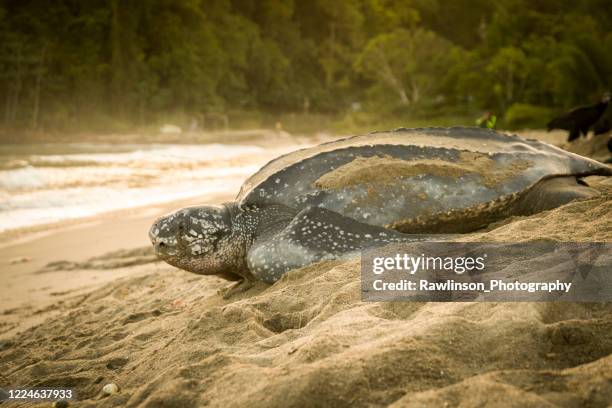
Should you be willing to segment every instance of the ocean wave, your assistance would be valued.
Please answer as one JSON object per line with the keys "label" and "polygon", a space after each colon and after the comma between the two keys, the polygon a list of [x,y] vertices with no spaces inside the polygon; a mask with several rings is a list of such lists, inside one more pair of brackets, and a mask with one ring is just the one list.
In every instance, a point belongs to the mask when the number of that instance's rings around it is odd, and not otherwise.
{"label": "ocean wave", "polygon": [[0,231],[90,216],[105,212],[171,201],[178,199],[222,193],[235,193],[244,179],[244,172],[225,177],[214,177],[203,180],[181,180],[177,183],[137,188],[122,189],[98,187],[75,187],[62,190],[60,195],[56,190],[44,190],[10,195],[0,194]]}
{"label": "ocean wave", "polygon": [[77,167],[66,169],[29,167],[5,171],[0,171],[0,191],[15,194],[40,190],[52,189],[58,194],[63,194],[60,190],[77,187],[113,187],[118,189],[151,186],[155,185],[179,183],[184,179],[195,180],[204,180],[214,177],[245,176],[257,170],[259,166],[250,164],[222,167],[203,166],[205,167],[175,166],[171,169],[167,168],[140,168],[136,169],[129,167]]}
{"label": "ocean wave", "polygon": [[26,160],[29,165],[37,167],[72,167],[126,165],[141,167],[159,164],[184,164],[188,163],[199,164],[209,163],[213,161],[227,160],[261,153],[263,149],[255,146],[231,146],[219,144],[210,144],[208,145],[154,145],[149,148],[119,153],[88,153],[53,155],[31,155]]}
{"label": "ocean wave", "polygon": [[[152,146],[128,152],[89,154],[33,155],[23,158],[6,157],[0,163],[0,189],[11,192],[30,191],[39,189],[102,185],[107,186],[115,184],[140,185],[156,178],[163,178],[170,172],[177,172],[176,177],[181,177],[188,173],[192,173],[207,167],[209,172],[228,172],[230,167],[241,167],[260,162],[261,148],[252,146],[227,146],[219,144],[209,145],[188,145]],[[221,169],[214,171],[212,167]],[[196,176],[195,172],[191,177]]]}
{"label": "ocean wave", "polygon": [[0,171],[0,188],[11,191],[25,188],[28,189],[35,189],[44,187],[47,184],[44,179],[44,174],[40,169],[36,169],[30,166],[26,166],[24,167],[10,170]]}

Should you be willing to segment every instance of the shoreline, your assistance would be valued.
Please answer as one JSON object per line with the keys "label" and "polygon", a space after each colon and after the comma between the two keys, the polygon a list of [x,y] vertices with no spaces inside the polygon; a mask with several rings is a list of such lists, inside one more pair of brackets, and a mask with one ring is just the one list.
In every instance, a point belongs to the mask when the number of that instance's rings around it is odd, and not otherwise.
{"label": "shoreline", "polygon": [[[112,209],[108,208],[93,209],[94,213],[87,215],[77,215],[73,218],[58,219],[54,221],[42,220],[42,223],[29,225],[25,222],[20,225],[10,226],[5,230],[0,230],[0,249],[15,242],[33,237],[46,235],[50,230],[77,226],[83,223],[97,220],[100,216],[104,217],[114,214],[128,214],[132,212],[138,212],[143,208],[162,206],[167,204],[189,202],[196,199],[204,194],[214,197],[225,194],[225,187],[207,192],[184,194],[180,194],[176,198],[169,197],[162,201],[146,200],[133,206],[124,206]],[[280,155],[286,150],[298,149],[318,142],[317,138],[307,138],[291,135],[285,132],[269,132],[262,137],[259,130],[244,132],[234,132],[244,136],[237,138],[228,137],[224,139],[222,135],[215,135],[209,140],[164,140],[164,144],[175,145],[188,145],[196,142],[200,145],[253,146],[262,149],[280,150]],[[76,144],[88,144],[106,146],[118,135],[106,135],[111,139],[81,141]],[[265,152],[262,151],[262,157],[258,159],[260,165],[264,165],[267,161]],[[115,142],[122,142],[127,146],[133,146],[130,140],[122,139]],[[138,145],[151,145],[151,140],[141,141]],[[319,135],[325,140],[331,140],[330,135]],[[56,140],[49,144],[65,144],[60,140]],[[11,144],[7,145],[0,142],[0,146],[11,148]],[[256,158],[260,154],[252,153],[250,157]],[[235,191],[231,191],[232,196],[237,193],[237,187]],[[29,144],[22,141],[21,145]],[[240,177],[247,178],[249,174]],[[10,190],[6,192],[10,197]],[[271,155],[270,159],[276,157]]]}
{"label": "shoreline", "polygon": [[329,140],[339,137],[343,137],[342,133],[338,134],[324,131],[313,133],[292,133],[282,130],[262,128],[258,129],[238,129],[223,131],[204,131],[177,133],[166,133],[150,132],[104,133],[100,134],[90,133],[78,135],[66,134],[33,134],[25,137],[4,135],[0,135],[0,145],[60,144],[71,143],[104,144],[118,144],[122,145],[139,144],[176,144],[180,145],[199,144],[223,144],[232,145],[251,144],[262,147],[270,147],[277,146],[281,143],[289,145],[309,141],[319,142],[325,140]]}
{"label": "shoreline", "polygon": [[8,246],[29,242],[34,239],[41,238],[57,232],[78,228],[88,224],[93,225],[102,222],[107,219],[113,219],[119,217],[131,217],[137,215],[142,215],[144,211],[156,211],[157,208],[177,208],[181,206],[194,205],[208,203],[219,203],[219,200],[234,200],[234,195],[219,193],[208,196],[197,195],[192,197],[166,201],[133,207],[123,208],[109,211],[105,211],[85,217],[80,217],[70,218],[49,223],[46,223],[0,231],[0,250]]}

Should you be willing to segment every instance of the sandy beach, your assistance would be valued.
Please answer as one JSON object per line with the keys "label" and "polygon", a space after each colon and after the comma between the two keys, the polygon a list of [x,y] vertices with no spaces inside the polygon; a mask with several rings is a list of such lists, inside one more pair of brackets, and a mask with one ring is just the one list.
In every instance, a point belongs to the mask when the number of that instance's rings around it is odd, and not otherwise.
{"label": "sandy beach", "polygon": [[[205,201],[218,203],[233,199],[228,194],[188,199],[118,211],[7,236],[0,243],[2,290],[0,301],[0,384],[24,387],[74,387],[79,399],[73,406],[216,407],[388,406],[401,407],[505,406],[510,407],[607,407],[612,399],[612,305],[605,303],[465,303],[405,302],[371,303],[361,301],[359,259],[323,262],[290,272],[274,285],[261,284],[226,301],[216,292],[229,284],[217,277],[196,276],[157,261],[149,247],[147,231],[154,218],[176,208]],[[517,242],[544,239],[562,242],[612,242],[612,184],[610,178],[592,177],[586,181],[601,193],[599,197],[575,202],[528,217],[514,217],[461,238],[466,241]],[[114,382],[120,392],[104,397],[102,386]]]}
{"label": "sandy beach", "polygon": [[477,0],[455,2],[384,0],[300,1],[250,0],[120,1],[5,1],[0,6],[0,407],[253,408],[612,408],[612,8],[606,0],[557,1]]}

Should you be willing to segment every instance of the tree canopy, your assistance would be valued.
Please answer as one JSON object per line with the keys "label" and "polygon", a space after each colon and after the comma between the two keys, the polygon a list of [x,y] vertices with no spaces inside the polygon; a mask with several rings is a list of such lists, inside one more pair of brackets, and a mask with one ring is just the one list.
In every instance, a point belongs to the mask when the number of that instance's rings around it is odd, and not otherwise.
{"label": "tree canopy", "polygon": [[343,113],[358,109],[384,113],[432,113],[453,109],[491,110],[501,115],[517,107],[562,109],[596,101],[612,84],[612,33],[609,29],[612,13],[607,0],[451,0],[342,0],[338,1],[254,0],[3,0],[0,4],[0,81],[3,127],[58,130],[70,123],[88,121],[105,125],[119,120],[139,127],[163,113],[179,113],[189,115],[230,111]]}

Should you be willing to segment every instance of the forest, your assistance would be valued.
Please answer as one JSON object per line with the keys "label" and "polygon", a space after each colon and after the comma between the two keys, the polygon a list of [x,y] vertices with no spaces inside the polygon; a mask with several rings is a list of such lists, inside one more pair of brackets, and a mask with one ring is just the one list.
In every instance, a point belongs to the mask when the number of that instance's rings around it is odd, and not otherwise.
{"label": "forest", "polygon": [[82,132],[118,132],[151,127],[167,122],[196,127],[202,117],[227,117],[231,126],[261,126],[278,118],[299,117],[318,124],[333,123],[337,126],[375,126],[386,121],[408,123],[466,122],[488,111],[498,116],[506,127],[543,127],[550,115],[576,105],[594,103],[612,87],[612,9],[608,0],[303,0],[1,0],[0,9],[0,128],[4,131]]}

